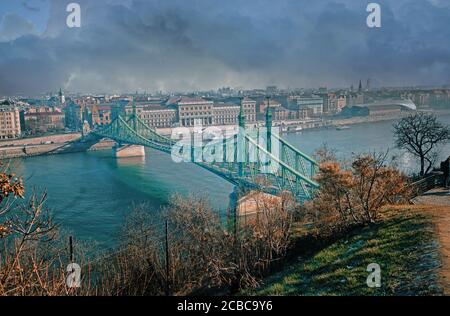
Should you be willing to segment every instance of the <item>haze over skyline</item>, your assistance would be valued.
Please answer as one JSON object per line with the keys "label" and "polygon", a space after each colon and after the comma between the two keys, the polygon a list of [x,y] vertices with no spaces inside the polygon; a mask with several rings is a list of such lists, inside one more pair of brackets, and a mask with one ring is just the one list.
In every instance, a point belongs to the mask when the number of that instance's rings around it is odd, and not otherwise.
{"label": "haze over skyline", "polygon": [[[413,0],[377,1],[382,7],[382,27],[370,29],[366,24],[368,1],[341,0],[329,1],[286,0],[282,1],[254,0],[241,1],[191,0],[159,0],[137,1],[99,0],[95,1],[37,0],[20,1],[4,0],[0,5],[0,95],[35,94],[61,88],[75,92],[103,92],[118,93],[128,91],[176,91],[216,89],[223,86],[251,88],[273,85],[284,87],[338,87],[349,86],[370,77],[372,86],[433,85],[449,84],[450,80],[450,2],[446,0]],[[71,2],[78,2],[82,9],[82,27],[69,29],[66,24],[66,5]]]}

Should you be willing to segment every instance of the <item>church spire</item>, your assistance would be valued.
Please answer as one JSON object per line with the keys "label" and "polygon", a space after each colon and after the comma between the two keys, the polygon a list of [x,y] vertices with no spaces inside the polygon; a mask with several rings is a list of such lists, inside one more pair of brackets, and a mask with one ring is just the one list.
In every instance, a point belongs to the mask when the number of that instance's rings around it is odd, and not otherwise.
{"label": "church spire", "polygon": [[60,88],[58,93],[58,97],[60,104],[61,105],[65,104],[65,97],[63,93],[61,88]]}

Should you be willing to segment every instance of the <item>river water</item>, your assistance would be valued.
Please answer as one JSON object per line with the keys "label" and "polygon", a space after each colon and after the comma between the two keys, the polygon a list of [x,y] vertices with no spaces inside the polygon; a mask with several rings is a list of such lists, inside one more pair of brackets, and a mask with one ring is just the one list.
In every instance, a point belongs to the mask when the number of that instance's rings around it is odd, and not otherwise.
{"label": "river water", "polygon": [[[192,164],[174,163],[168,155],[151,149],[146,149],[146,158],[128,158],[116,159],[111,157],[111,151],[107,151],[36,157],[16,160],[13,164],[16,173],[24,178],[28,194],[32,189],[41,192],[46,191],[48,195],[47,204],[60,226],[80,240],[90,241],[102,248],[113,246],[124,218],[134,205],[145,203],[149,206],[149,212],[157,212],[165,204],[172,193],[179,192],[183,194],[195,193],[202,194],[209,199],[213,207],[225,211],[229,202],[229,196],[233,189],[232,185],[215,175]],[[288,134],[283,136],[295,146],[310,155],[325,143],[331,148],[335,149],[339,157],[347,157],[353,153],[357,153],[392,148],[391,154],[397,156],[398,165],[407,172],[416,171],[417,163],[408,155],[403,154],[394,149],[392,126],[393,120],[355,125],[349,129],[343,130],[328,129],[308,130],[294,134]],[[442,150],[441,157],[450,156],[450,146],[448,143]],[[450,115],[440,116],[440,121],[450,124]]]}

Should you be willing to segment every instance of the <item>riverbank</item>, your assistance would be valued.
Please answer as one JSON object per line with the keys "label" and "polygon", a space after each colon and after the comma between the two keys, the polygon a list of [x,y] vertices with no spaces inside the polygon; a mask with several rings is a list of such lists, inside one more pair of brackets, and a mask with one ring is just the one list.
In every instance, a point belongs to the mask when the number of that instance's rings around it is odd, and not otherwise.
{"label": "riverbank", "polygon": [[23,138],[7,140],[0,140],[0,149],[3,149],[5,147],[18,146],[22,146],[37,145],[44,144],[47,142],[51,142],[56,144],[64,143],[78,139],[81,137],[81,133],[67,133],[63,134],[56,134],[43,136]]}
{"label": "riverbank", "polygon": [[[411,112],[404,111],[393,115],[378,115],[361,117],[341,118],[326,118],[321,122],[308,122],[304,123],[298,122],[296,125],[295,122],[285,122],[284,125],[289,127],[282,130],[283,133],[295,133],[300,131],[316,129],[338,128],[361,124],[382,122],[385,121],[393,121],[398,120],[411,114]],[[429,112],[434,113],[438,118],[442,115],[450,115],[450,109],[446,110],[438,109],[440,110],[432,109],[422,109],[419,111]]]}
{"label": "riverbank", "polygon": [[60,147],[81,137],[81,133],[69,133],[67,134],[59,134],[17,139],[0,141],[0,159],[7,159],[40,155],[53,151]]}
{"label": "riverbank", "polygon": [[[114,146],[114,142],[109,140],[104,140],[87,148],[86,145],[81,143],[77,145],[74,143],[81,138],[81,133],[70,133],[66,134],[57,134],[38,137],[9,140],[0,141],[0,159],[6,159],[51,154],[71,152],[91,151],[109,149]],[[342,119],[332,119],[330,118],[322,120],[294,121],[274,122],[274,126],[280,127],[282,134],[293,134],[302,131],[310,130],[339,129],[344,126],[350,126],[355,125],[397,120],[410,114],[412,112],[401,112],[395,115],[381,116],[355,117]],[[450,110],[421,109],[424,111],[432,112],[439,117],[450,115]],[[156,128],[157,132],[167,137],[171,136],[173,128]],[[223,131],[227,130],[236,131],[236,126],[231,125],[214,126]],[[264,122],[258,122],[256,123],[247,125],[248,128],[254,128],[258,126],[264,126]],[[69,144],[73,144],[70,149],[66,150]],[[191,126],[190,131],[194,130]]]}
{"label": "riverbank", "polygon": [[372,116],[362,117],[356,117],[341,119],[335,119],[331,121],[331,126],[335,127],[353,125],[358,124],[371,123],[385,121],[391,121],[400,119],[409,115],[410,115],[410,112],[401,112],[395,115]]}
{"label": "riverbank", "polygon": [[[381,115],[375,116],[359,117],[355,117],[343,119],[337,119],[331,120],[333,126],[353,125],[358,124],[378,122],[385,121],[391,121],[400,119],[407,116],[411,114],[411,112],[400,112],[394,115]],[[433,113],[439,118],[440,115],[450,115],[450,109],[448,110],[421,109],[420,111]]]}
{"label": "riverbank", "polygon": [[2,159],[23,158],[49,154],[71,153],[75,152],[92,151],[110,149],[114,146],[115,142],[110,140],[102,140],[96,144],[92,145],[76,141],[81,140],[81,133],[70,133],[66,134],[59,134],[11,140],[1,141],[0,144],[0,160]]}

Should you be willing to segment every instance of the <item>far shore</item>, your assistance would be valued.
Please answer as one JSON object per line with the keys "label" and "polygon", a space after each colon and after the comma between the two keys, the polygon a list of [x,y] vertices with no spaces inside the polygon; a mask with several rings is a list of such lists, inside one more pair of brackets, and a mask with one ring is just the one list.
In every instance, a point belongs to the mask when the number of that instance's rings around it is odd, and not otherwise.
{"label": "far shore", "polygon": [[[7,159],[16,158],[59,153],[57,149],[62,147],[81,138],[81,133],[76,132],[64,133],[5,140],[0,140],[0,159]],[[297,121],[274,122],[274,125],[283,128],[290,126],[295,128],[292,130],[282,130],[283,133],[294,133],[300,130],[307,130],[329,128],[335,128],[358,124],[371,123],[383,121],[392,121],[397,120],[410,114],[410,112],[401,112],[395,115],[385,116],[356,117],[339,119],[326,118],[321,121],[309,121],[303,122],[296,120]],[[421,109],[421,111],[427,111],[435,113],[437,116],[442,115],[450,115],[450,109]],[[100,142],[88,150],[99,150],[111,148],[112,146],[111,142]],[[171,135],[173,128],[157,128],[156,131],[162,135],[169,136]],[[228,125],[223,126],[214,126],[222,130],[228,129],[232,130],[236,126]],[[258,126],[264,126],[264,122],[259,122],[246,125],[250,128]],[[295,127],[300,127],[296,131]],[[85,151],[81,149],[78,151]]]}
{"label": "far shore", "polygon": [[[396,115],[373,116],[359,117],[344,118],[340,119],[335,118],[331,118],[327,120],[330,123],[319,127],[311,128],[305,128],[301,130],[331,128],[361,124],[370,123],[380,122],[385,121],[393,121],[398,120],[411,114],[411,112],[404,111],[406,112],[401,112]],[[450,115],[450,109],[433,109],[421,109],[418,111],[427,112],[431,112],[435,114],[439,117],[439,115]],[[295,132],[297,131],[285,131],[286,133]]]}

